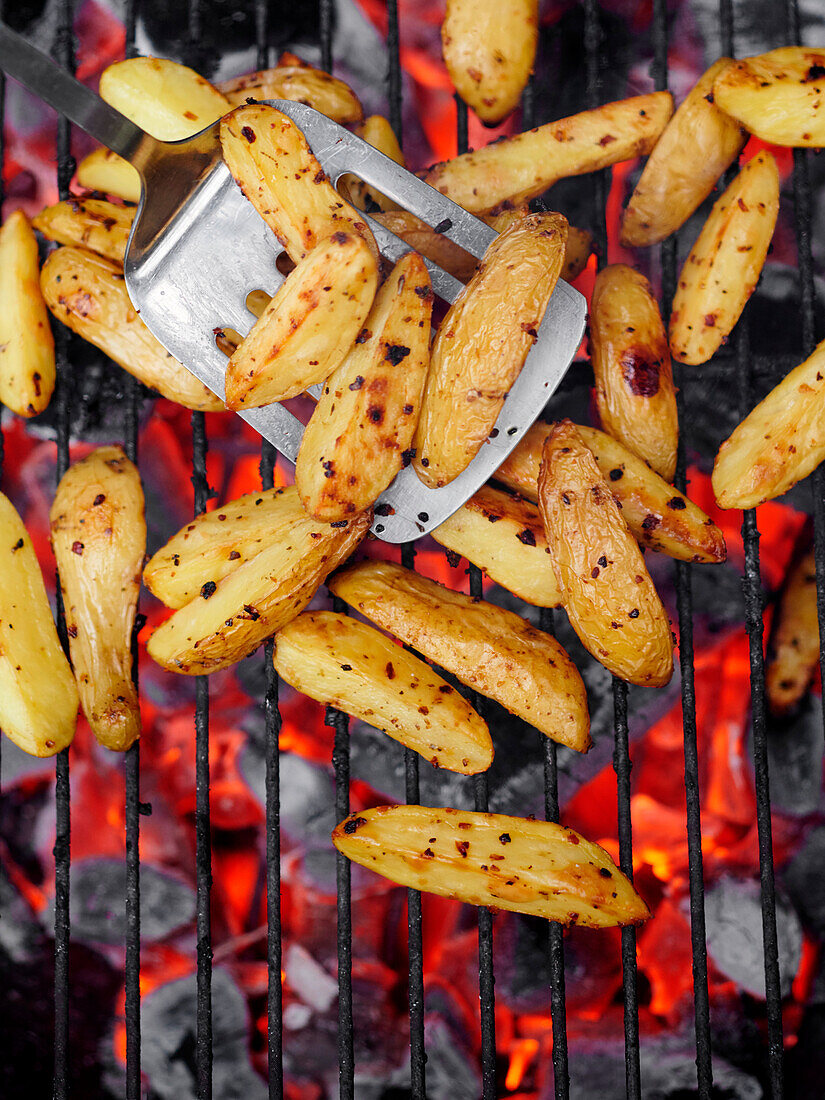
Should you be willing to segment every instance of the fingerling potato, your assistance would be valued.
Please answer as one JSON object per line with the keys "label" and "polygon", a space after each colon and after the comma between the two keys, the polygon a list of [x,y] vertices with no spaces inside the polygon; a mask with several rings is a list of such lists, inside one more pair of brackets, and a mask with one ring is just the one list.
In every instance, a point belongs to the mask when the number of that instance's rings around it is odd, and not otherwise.
{"label": "fingerling potato", "polygon": [[303,103],[313,108],[339,124],[346,125],[360,122],[363,118],[363,108],[357,96],[350,86],[326,72],[306,65],[280,65],[274,68],[252,72],[220,83],[217,88],[233,108],[247,103],[250,99],[259,101],[272,100],[285,100]]}
{"label": "fingerling potato", "polygon": [[33,226],[47,238],[63,245],[75,245],[85,248],[114,262],[122,265],[135,214],[134,208],[95,198],[82,199],[74,197],[45,208],[32,221]]}
{"label": "fingerling potato", "polygon": [[152,136],[162,141],[177,141],[198,133],[232,109],[229,101],[203,77],[192,69],[171,60],[149,57],[134,57],[109,65],[100,76],[99,95],[108,103]]}
{"label": "fingerling potato", "polygon": [[807,690],[818,666],[820,655],[820,643],[816,596],[816,567],[814,551],[812,547],[795,565],[788,576],[780,601],[773,627],[766,670],[766,686],[768,702],[772,713],[779,716],[791,713]]}
{"label": "fingerling potato", "polygon": [[132,203],[138,203],[141,196],[141,180],[139,174],[133,165],[108,149],[100,148],[93,151],[80,161],[77,168],[77,181],[80,186],[91,191],[112,195]]}
{"label": "fingerling potato", "polygon": [[478,259],[441,233],[436,233],[434,229],[411,212],[404,210],[373,213],[374,219],[424,257],[432,261],[459,280],[466,283],[473,276],[478,264]]}

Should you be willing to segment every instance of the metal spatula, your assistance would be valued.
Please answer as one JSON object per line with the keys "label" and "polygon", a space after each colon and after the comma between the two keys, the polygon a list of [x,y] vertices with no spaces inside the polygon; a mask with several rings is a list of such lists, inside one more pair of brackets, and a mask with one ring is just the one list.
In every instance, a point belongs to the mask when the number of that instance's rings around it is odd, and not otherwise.
{"label": "metal spatula", "polygon": [[[141,175],[142,192],[125,258],[126,285],[132,301],[146,325],[170,353],[222,398],[227,358],[215,343],[215,329],[229,327],[245,336],[256,320],[245,304],[249,291],[261,289],[273,295],[284,279],[276,265],[283,247],[241,192],[221,158],[218,122],[186,140],[170,143],[149,136],[4,25],[0,24],[0,68],[102,143],[132,163]],[[535,420],[566,371],[582,339],[587,307],[583,296],[560,280],[548,305],[537,340],[507,398],[489,440],[463,473],[440,490],[424,487],[411,467],[402,470],[378,501],[373,532],[386,542],[405,542],[429,532],[459,508],[499,466]],[[334,185],[343,173],[352,173],[440,231],[479,259],[497,235],[492,229],[354,135],[306,105],[285,101],[268,101],[296,123]],[[297,457],[304,425],[281,404],[238,413],[291,461]],[[395,262],[410,246],[366,216],[383,256]],[[463,284],[427,260],[435,294],[452,303]]]}

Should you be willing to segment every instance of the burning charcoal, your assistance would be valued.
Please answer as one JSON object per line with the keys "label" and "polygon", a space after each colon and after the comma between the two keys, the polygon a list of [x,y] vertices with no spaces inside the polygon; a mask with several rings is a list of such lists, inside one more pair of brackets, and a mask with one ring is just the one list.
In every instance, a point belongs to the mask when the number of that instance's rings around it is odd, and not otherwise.
{"label": "burning charcoal", "polygon": [[[708,952],[717,968],[754,997],[764,999],[765,995],[761,908],[759,883],[755,880],[747,880],[724,877],[707,893],[705,899]],[[788,993],[800,962],[802,939],[801,927],[796,912],[786,900],[777,897],[777,921],[779,960],[783,996]]]}
{"label": "burning charcoal", "polygon": [[42,927],[35,918],[31,910],[5,873],[4,869],[0,866],[0,911],[3,915],[0,925],[0,953],[14,964],[25,962],[33,958],[42,936]]}
{"label": "burning charcoal", "polygon": [[[280,755],[280,813],[282,829],[292,838],[303,841],[329,840],[331,831],[336,823],[331,778],[327,770],[296,755],[282,751]],[[239,770],[263,806],[266,800],[265,779],[265,767],[262,749],[251,740],[241,755]]]}
{"label": "burning charcoal", "polygon": [[337,1000],[338,994],[337,982],[299,943],[291,943],[286,950],[283,964],[287,982],[291,992],[297,996],[303,1004],[318,1012],[328,1011]]}
{"label": "burning charcoal", "polygon": [[813,813],[819,808],[822,791],[822,772],[823,752],[821,699],[808,696],[799,712],[786,720],[772,720],[769,726],[768,753],[771,801],[772,809],[796,817]]}
{"label": "burning charcoal", "polygon": [[[195,1056],[196,1044],[196,981],[193,975],[161,986],[143,999],[141,1007],[142,1051],[142,1069],[150,1084],[150,1093],[160,1100],[196,1100]],[[226,970],[218,968],[212,974],[213,1094],[223,1100],[265,1100],[267,1088],[251,1067],[249,1052],[249,1020],[245,1001],[239,989]]]}
{"label": "burning charcoal", "polygon": [[803,922],[819,939],[825,939],[825,877],[822,872],[825,861],[825,827],[820,826],[809,832],[804,842],[797,851],[782,875],[782,883],[800,915]]}
{"label": "burning charcoal", "polygon": [[425,1042],[427,1054],[427,1100],[474,1100],[481,1095],[481,1080],[476,1060],[466,1046],[466,1037],[448,1025],[443,1019],[428,1012],[425,1021]]}

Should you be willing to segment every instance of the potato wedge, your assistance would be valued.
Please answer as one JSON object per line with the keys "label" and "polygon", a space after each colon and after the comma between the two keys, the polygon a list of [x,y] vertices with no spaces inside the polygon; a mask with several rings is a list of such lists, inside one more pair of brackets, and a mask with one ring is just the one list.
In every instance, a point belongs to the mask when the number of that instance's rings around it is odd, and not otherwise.
{"label": "potato wedge", "polygon": [[555,823],[496,814],[416,806],[380,806],[353,813],[336,827],[331,836],[336,848],[352,860],[404,886],[473,904],[529,914],[564,923],[599,928],[641,923],[650,916],[647,906],[605,850],[573,831]]}
{"label": "potato wedge", "polygon": [[490,245],[476,274],[450,307],[436,334],[415,441],[415,469],[423,483],[435,489],[450,482],[468,466],[490,434],[507,395],[537,337],[537,333],[563,264],[567,222],[560,214],[534,214],[510,226]]}
{"label": "potato wedge", "polygon": [[[356,128],[356,132],[362,139],[399,165],[405,166],[405,159],[397,138],[388,120],[382,115],[371,115],[361,125]],[[399,209],[397,204],[354,174],[346,173],[339,180],[338,187],[354,206],[361,210],[395,211]]]}
{"label": "potato wedge", "polygon": [[712,484],[719,507],[749,509],[781,495],[816,468],[825,456],[825,341],[822,341],[805,361],[793,369],[751,412],[720,447],[714,464]]}
{"label": "potato wedge", "polygon": [[33,226],[47,238],[60,244],[81,246],[122,266],[135,214],[134,208],[95,198],[81,198],[73,197],[43,209],[32,221]]}
{"label": "potato wedge", "polygon": [[784,146],[819,148],[825,146],[825,111],[822,100],[825,83],[825,50],[793,46],[780,48],[761,55],[740,60],[721,73],[714,82],[713,94],[720,109],[739,121],[749,132],[769,143]]}
{"label": "potato wedge", "polygon": [[790,713],[797,705],[809,687],[818,665],[820,656],[820,643],[816,596],[816,567],[814,551],[812,547],[795,565],[788,577],[782,594],[773,627],[766,670],[766,686],[768,703],[773,714],[779,716]]}
{"label": "potato wedge", "polygon": [[231,356],[225,376],[226,404],[232,410],[255,408],[298,395],[310,385],[325,380],[342,362],[354,344],[372,305],[378,283],[378,266],[363,237],[339,230],[312,250],[287,277],[248,336]]}
{"label": "potato wedge", "polygon": [[561,596],[550,557],[541,517],[534,503],[486,485],[480,488],[461,508],[431,532],[432,538],[451,552],[466,558],[483,570],[490,579],[530,604],[543,607],[557,607],[561,605]]}
{"label": "potato wedge", "polygon": [[[679,560],[706,563],[718,563],[726,560],[726,544],[721,531],[695,503],[664,480],[620,442],[597,429],[576,424],[576,430],[592,453],[602,473],[609,483],[611,491],[633,536],[644,546]],[[551,429],[546,423],[537,422],[528,431],[515,449],[495,473],[495,479],[531,500],[537,500],[537,485],[543,447]]]}
{"label": "potato wedge", "polygon": [[[560,277],[566,281],[572,281],[582,272],[593,249],[593,239],[590,233],[568,224],[564,260]],[[531,214],[529,206],[525,205],[518,207],[506,203],[495,211],[484,215],[483,220],[500,234],[515,222]]]}
{"label": "potato wedge", "polygon": [[29,418],[42,412],[49,404],[55,385],[55,352],[48,312],[40,288],[40,273],[37,241],[25,214],[19,210],[12,213],[0,229],[0,401],[18,415]]}
{"label": "potato wedge", "polygon": [[171,60],[149,57],[134,57],[109,65],[100,76],[99,94],[103,99],[152,136],[162,141],[176,141],[196,134],[231,110],[231,103],[203,77],[192,69]]}
{"label": "potato wedge", "polygon": [[433,765],[464,774],[476,774],[487,769],[493,761],[493,747],[487,725],[464,698],[422,661],[370,626],[340,614],[322,611],[304,613],[287,625],[275,636],[274,665],[280,676],[293,687],[321,703],[331,705],[374,726],[429,760]]}
{"label": "potato wedge", "polygon": [[216,86],[232,107],[243,105],[249,101],[282,100],[304,103],[341,125],[359,123],[363,118],[363,108],[357,96],[350,86],[326,72],[306,65],[281,65],[277,67],[253,72],[220,83]]}
{"label": "potato wedge", "polygon": [[297,263],[323,240],[342,230],[363,237],[376,257],[377,250],[371,233],[359,212],[347,203],[332,186],[298,127],[285,115],[266,105],[250,105],[236,109],[221,122],[220,133],[224,159],[240,187],[282,243],[291,259]]}
{"label": "potato wedge", "polygon": [[139,174],[133,165],[108,149],[100,148],[93,151],[80,161],[77,168],[77,181],[80,186],[91,191],[112,195],[133,203],[139,202],[141,195],[141,182]]}
{"label": "potato wedge", "polygon": [[421,255],[437,264],[462,282],[468,282],[476,270],[478,262],[475,257],[441,233],[436,233],[434,229],[411,212],[404,210],[377,212],[370,216],[401,239]]}
{"label": "potato wedge", "polygon": [[225,669],[253,652],[260,644],[304,610],[328,574],[349,556],[368,531],[373,516],[367,511],[349,522],[333,525],[317,523],[305,515],[273,529],[261,551],[218,579],[203,573],[199,595],[175,613],[154,632],[147,645],[147,652],[162,668],[189,675],[201,675]]}
{"label": "potato wedge", "polygon": [[680,273],[670,321],[669,335],[671,351],[678,360],[692,366],[708,361],[729,335],[757,284],[775,228],[779,205],[779,177],[775,160],[770,153],[763,151],[749,161],[715,204]]}
{"label": "potato wedge", "polygon": [[450,590],[420,575],[388,562],[364,561],[334,576],[329,583],[331,590],[353,607],[482,694],[492,698],[554,740],[582,753],[590,747],[589,716],[583,682],[571,660],[554,637],[533,627],[518,615],[486,602]]}
{"label": "potato wedge", "polygon": [[46,260],[41,271],[40,282],[46,304],[57,319],[98,348],[145,385],[184,407],[205,411],[217,411],[224,408],[224,403],[169,354],[151,333],[137,314],[126,291],[121,268],[116,263],[78,247],[64,246],[53,251]]}
{"label": "potato wedge", "polygon": [[57,563],[67,625],[70,653],[83,711],[99,744],[123,752],[140,736],[141,722],[137,690],[132,677],[132,636],[146,544],[144,496],[138,471],[120,447],[104,446],[70,467],[59,483],[50,513],[51,541]]}
{"label": "potato wedge", "polygon": [[570,420],[556,424],[545,441],[538,485],[539,505],[558,582],[570,622],[585,647],[614,675],[638,685],[661,687],[670,681],[673,669],[673,640],[667,615],[646,568],[638,545],[633,538],[594,458]]}
{"label": "potato wedge", "polygon": [[596,401],[603,429],[646,462],[668,482],[675,475],[678,441],[678,418],[668,342],[658,305],[646,277],[627,265],[615,264],[603,268],[596,278],[590,309],[590,347],[596,383]]}
{"label": "potato wedge", "polygon": [[714,101],[714,82],[736,63],[724,57],[717,60],[699,79],[674,114],[652,151],[621,219],[621,243],[627,246],[647,246],[659,242],[678,230],[710,194],[719,179],[740,153],[748,136],[739,124]]}
{"label": "potato wedge", "polygon": [[295,480],[303,506],[315,519],[342,520],[369,508],[410,458],[409,450],[416,427],[429,360],[430,322],[433,298],[429,274],[422,258],[409,252],[397,264],[378,293],[358,341],[337,370],[329,378],[304,433],[296,462]]}
{"label": "potato wedge", "polygon": [[492,125],[500,122],[514,110],[532,71],[538,39],[538,0],[512,0],[503,4],[495,0],[447,0],[445,15],[441,30],[443,56],[450,77],[458,93],[485,124]]}
{"label": "potato wedge", "polygon": [[425,181],[472,213],[486,212],[506,200],[518,203],[537,197],[560,179],[591,172],[650,152],[672,114],[673,106],[670,92],[658,92],[611,103],[491,144],[481,149],[433,166],[424,176]]}
{"label": "potato wedge", "polygon": [[19,516],[8,498],[0,492],[0,554],[3,564],[0,570],[0,728],[18,747],[35,756],[48,757],[61,751],[73,741],[79,704],[78,694],[72,671],[60,645],[39,564],[29,536]]}

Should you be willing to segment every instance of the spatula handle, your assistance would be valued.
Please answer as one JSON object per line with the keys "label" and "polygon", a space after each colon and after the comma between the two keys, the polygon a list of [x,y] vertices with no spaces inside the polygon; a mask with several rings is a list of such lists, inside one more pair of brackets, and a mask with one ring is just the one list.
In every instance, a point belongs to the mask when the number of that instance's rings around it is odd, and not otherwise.
{"label": "spatula handle", "polygon": [[5,24],[0,21],[0,69],[110,149],[128,160],[133,160],[139,146],[156,141],[60,67],[47,55],[35,48]]}

